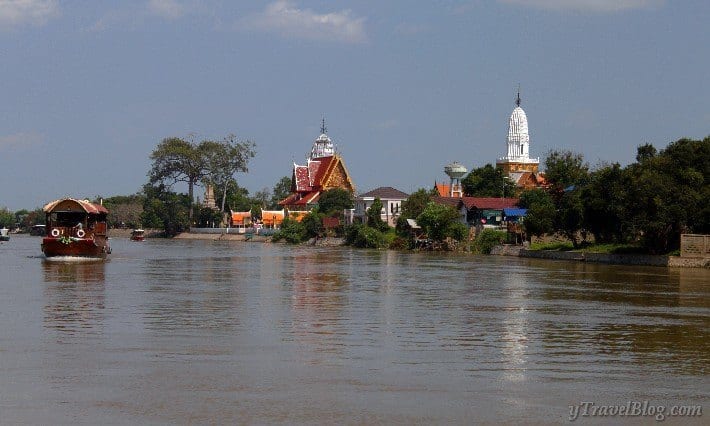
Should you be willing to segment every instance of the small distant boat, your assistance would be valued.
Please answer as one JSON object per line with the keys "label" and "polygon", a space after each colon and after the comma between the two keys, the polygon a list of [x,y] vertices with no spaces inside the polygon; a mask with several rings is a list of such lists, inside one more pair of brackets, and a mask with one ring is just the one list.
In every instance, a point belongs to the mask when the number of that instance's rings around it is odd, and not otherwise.
{"label": "small distant boat", "polygon": [[46,226],[44,225],[33,225],[28,233],[32,236],[42,236],[46,235]]}
{"label": "small distant boat", "polygon": [[80,200],[69,198],[65,198],[48,203],[43,209],[46,215],[46,234],[42,240],[41,249],[47,258],[64,256],[73,257],[105,258],[111,251],[108,241],[106,220],[109,211],[101,205],[92,203],[87,200]]}
{"label": "small distant boat", "polygon": [[135,241],[144,241],[145,237],[145,231],[142,229],[134,229],[131,233],[130,240]]}
{"label": "small distant boat", "polygon": [[10,238],[8,234],[9,230],[7,228],[3,227],[4,228],[0,229],[0,241],[9,241],[10,239]]}

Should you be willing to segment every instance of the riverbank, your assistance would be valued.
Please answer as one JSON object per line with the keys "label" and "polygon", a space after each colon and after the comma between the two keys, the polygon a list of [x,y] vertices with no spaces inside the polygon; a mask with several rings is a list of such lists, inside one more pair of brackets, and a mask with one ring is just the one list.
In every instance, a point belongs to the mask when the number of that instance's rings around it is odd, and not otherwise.
{"label": "riverbank", "polygon": [[585,262],[611,264],[624,265],[652,266],[667,267],[698,268],[710,268],[710,259],[696,258],[685,258],[677,256],[632,254],[621,254],[595,253],[572,251],[534,250],[528,250],[521,246],[500,245],[493,248],[491,255],[510,256],[554,260],[581,261]]}

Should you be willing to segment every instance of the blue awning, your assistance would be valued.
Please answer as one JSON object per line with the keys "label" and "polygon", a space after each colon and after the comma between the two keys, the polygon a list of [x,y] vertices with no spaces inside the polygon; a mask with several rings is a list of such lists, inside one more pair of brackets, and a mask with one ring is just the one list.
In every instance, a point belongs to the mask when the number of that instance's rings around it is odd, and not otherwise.
{"label": "blue awning", "polygon": [[505,208],[504,210],[503,208],[504,215],[508,217],[513,217],[511,216],[520,217],[525,216],[527,209],[519,208]]}

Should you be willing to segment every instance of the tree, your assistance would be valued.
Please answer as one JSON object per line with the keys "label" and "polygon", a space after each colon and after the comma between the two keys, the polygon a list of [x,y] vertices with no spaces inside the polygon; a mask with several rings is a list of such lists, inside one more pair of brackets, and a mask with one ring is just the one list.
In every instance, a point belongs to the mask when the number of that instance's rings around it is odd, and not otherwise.
{"label": "tree", "polygon": [[381,219],[381,212],[383,208],[383,204],[379,198],[375,198],[372,205],[367,209],[366,214],[366,226],[376,229],[381,232],[385,232],[389,229],[389,225]]}
{"label": "tree", "polygon": [[274,240],[279,241],[277,240],[283,239],[292,244],[297,244],[303,242],[307,237],[307,231],[304,225],[296,220],[287,217],[283,221],[280,229],[278,233],[274,235]]}
{"label": "tree", "polygon": [[0,208],[0,227],[9,228],[14,227],[15,221],[15,215],[6,208]]}
{"label": "tree", "polygon": [[655,157],[657,153],[656,148],[651,144],[646,143],[646,144],[637,147],[637,152],[636,159],[637,163],[642,163]]}
{"label": "tree", "polygon": [[494,167],[490,163],[484,166],[473,170],[461,181],[465,196],[482,197],[493,197],[512,196],[515,191],[515,185],[506,175],[501,168]]}
{"label": "tree", "polygon": [[579,243],[577,238],[578,232],[582,227],[584,218],[583,213],[583,208],[579,189],[565,191],[558,199],[555,227],[567,237],[572,242],[574,247],[577,248]]}
{"label": "tree", "polygon": [[190,222],[188,213],[191,208],[191,203],[187,196],[183,194],[177,194],[168,190],[164,184],[155,185],[147,184],[143,188],[145,198],[140,219],[143,226],[153,228],[160,228],[164,230],[166,236],[172,236],[189,228]]}
{"label": "tree", "polygon": [[588,229],[594,236],[596,242],[601,243],[615,242],[620,243],[624,240],[623,230],[627,215],[628,196],[627,192],[630,182],[628,175],[617,162],[611,165],[606,165],[591,173],[589,183],[583,187],[580,194],[583,206],[584,228]]}
{"label": "tree", "polygon": [[238,142],[235,135],[231,134],[219,142],[207,140],[200,143],[198,149],[204,160],[205,168],[205,177],[209,183],[222,190],[222,198],[220,211],[224,211],[226,201],[229,182],[234,179],[235,174],[241,172],[247,172],[250,159],[255,156],[255,144],[250,141],[246,141]]}
{"label": "tree", "polygon": [[518,205],[522,208],[526,208],[527,212],[523,220],[523,226],[527,235],[532,235],[541,236],[545,234],[554,232],[556,209],[552,198],[545,190],[537,188],[535,189],[527,190],[521,193]]}
{"label": "tree", "polygon": [[430,202],[416,220],[418,225],[420,225],[430,239],[441,242],[447,237],[460,236],[460,229],[457,229],[456,223],[459,223],[459,213],[453,207],[432,202]]}
{"label": "tree", "polygon": [[626,167],[630,181],[627,207],[628,211],[627,230],[632,232],[632,237],[639,236],[643,246],[653,253],[666,253],[679,247],[681,233],[710,233],[710,208],[707,201],[710,196],[710,137],[701,140],[681,139],[670,144],[663,150],[651,158],[639,155],[642,161]]}
{"label": "tree", "polygon": [[[135,194],[127,196],[116,196],[103,198],[103,205],[109,210],[108,223],[110,227],[125,226],[135,228],[141,226],[141,221],[140,217],[143,209],[145,195],[141,194]],[[101,200],[101,197],[96,198]]]}
{"label": "tree", "polygon": [[421,188],[409,195],[407,199],[402,202],[402,209],[400,218],[407,219],[416,219],[424,210],[430,202],[435,192],[434,191]]}
{"label": "tree", "polygon": [[190,225],[193,220],[194,187],[207,173],[205,165],[205,159],[201,151],[193,141],[188,141],[175,137],[163,139],[152,153],[150,157],[153,162],[149,174],[149,184],[154,185],[160,183],[171,185],[177,182],[185,182],[188,186],[188,196],[190,203],[188,216]]}
{"label": "tree", "polygon": [[266,208],[271,197],[271,192],[268,187],[267,189],[266,187],[255,193],[253,199],[261,208]]}
{"label": "tree", "polygon": [[342,214],[343,210],[353,208],[354,203],[353,195],[347,190],[340,188],[334,188],[322,192],[318,200],[319,211],[329,216],[337,213]]}
{"label": "tree", "polygon": [[286,198],[291,193],[292,181],[291,177],[287,176],[284,176],[274,185],[272,193],[271,202],[269,206],[272,209],[277,208],[279,202]]}
{"label": "tree", "polygon": [[237,142],[236,136],[230,134],[220,142],[205,140],[197,145],[193,142],[174,137],[164,139],[151,154],[152,165],[149,174],[151,184],[164,183],[171,185],[177,182],[185,182],[188,186],[188,197],[190,201],[189,216],[189,223],[193,224],[194,185],[203,180],[209,183],[222,188],[222,211],[224,211],[228,186],[235,173],[248,171],[248,161],[255,156],[255,144],[249,141]]}
{"label": "tree", "polygon": [[570,186],[583,184],[587,181],[589,167],[584,161],[583,155],[575,152],[564,150],[551,150],[544,161],[545,167],[545,177],[550,184],[557,190],[567,188]]}
{"label": "tree", "polygon": [[325,215],[319,212],[318,209],[314,209],[308,214],[304,216],[301,222],[305,229],[308,238],[317,237],[323,237],[325,234],[325,230],[323,224],[323,219]]}

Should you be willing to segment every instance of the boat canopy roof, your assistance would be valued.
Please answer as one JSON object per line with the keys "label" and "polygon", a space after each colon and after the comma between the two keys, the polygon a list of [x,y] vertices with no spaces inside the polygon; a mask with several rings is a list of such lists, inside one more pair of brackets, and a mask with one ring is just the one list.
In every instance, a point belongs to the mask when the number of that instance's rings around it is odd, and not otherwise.
{"label": "boat canopy roof", "polygon": [[108,214],[108,210],[101,205],[89,202],[88,200],[79,200],[71,198],[65,198],[53,201],[45,205],[43,209],[45,213],[60,212],[80,212],[82,211],[88,214]]}

